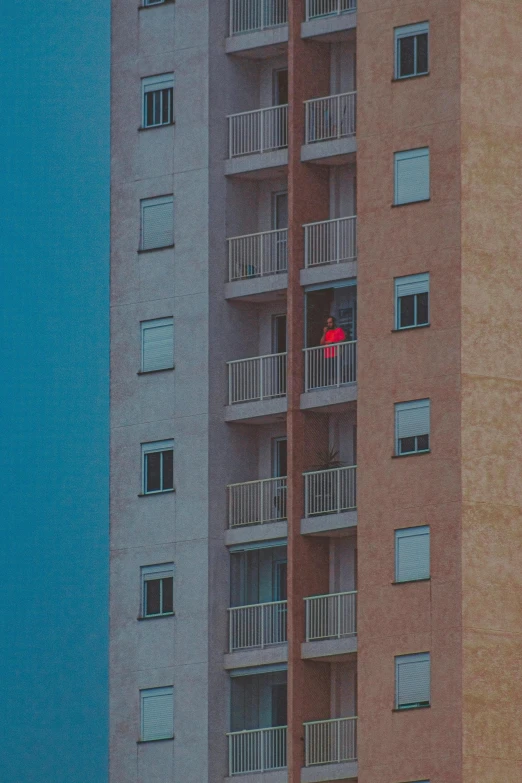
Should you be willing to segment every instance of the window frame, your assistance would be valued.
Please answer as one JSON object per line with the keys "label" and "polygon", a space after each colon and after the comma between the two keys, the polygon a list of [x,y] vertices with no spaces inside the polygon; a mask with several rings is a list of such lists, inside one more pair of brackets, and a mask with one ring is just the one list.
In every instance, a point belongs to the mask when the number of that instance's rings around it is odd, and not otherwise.
{"label": "window frame", "polygon": [[[140,338],[141,342],[140,359],[140,372],[143,373],[157,372],[163,370],[173,369],[174,365],[174,333],[174,320],[172,316],[170,317],[166,317],[154,319],[150,319],[140,322]],[[166,327],[167,326],[172,326],[172,355],[171,362],[168,366],[150,369],[145,369],[145,332],[150,329]]]}
{"label": "window frame", "polygon": [[[141,83],[142,107],[142,128],[144,130],[172,125],[174,122],[174,73],[170,72],[142,78]],[[165,122],[153,123],[155,122],[147,123],[147,109],[146,96],[150,93],[161,92],[167,89],[171,91],[170,96],[170,107],[168,107],[168,120]],[[160,97],[160,114],[163,115],[163,96]]]}
{"label": "window frame", "polygon": [[[410,204],[421,203],[430,200],[431,196],[431,158],[429,145],[422,147],[405,150],[402,150],[394,152],[394,206],[401,206]],[[398,192],[399,194],[399,165],[402,161],[425,157],[428,159],[427,190],[427,196],[419,199],[404,201],[399,201]]]}
{"label": "window frame", "polygon": [[[162,686],[158,687],[140,689],[140,742],[149,742],[172,739],[174,738],[174,690],[173,686]],[[171,696],[172,700],[172,710],[173,722],[171,734],[163,734],[159,736],[151,737],[145,737],[144,724],[144,703],[147,698],[153,698],[153,692],[157,696]]]}
{"label": "window frame", "polygon": [[[395,315],[395,330],[400,331],[424,327],[430,325],[430,272],[425,272],[411,275],[396,277],[394,279],[394,293]],[[413,294],[400,295],[400,288],[413,283],[419,284],[424,283],[426,290],[415,293],[414,310],[414,317],[415,323],[411,325],[401,326],[400,321],[400,311],[399,300],[407,296]],[[417,297],[424,293],[428,294],[428,313],[426,323],[417,323],[418,315],[418,302]]]}
{"label": "window frame", "polygon": [[[430,72],[430,24],[428,20],[424,22],[401,26],[394,28],[394,80],[403,80],[428,75]],[[414,38],[414,73],[405,75],[400,75],[400,49],[399,42],[406,38]],[[418,49],[417,36],[427,34],[427,71],[417,72],[418,60]]]}
{"label": "window frame", "polygon": [[[147,619],[174,615],[174,608],[170,611],[163,611],[163,579],[172,578],[174,587],[174,562],[147,566],[142,566],[140,570],[141,586],[141,619]],[[161,580],[160,595],[160,613],[147,613],[146,609],[147,605],[147,595],[146,586],[147,582]]]}
{"label": "window frame", "polygon": [[[395,571],[394,578],[396,584],[402,584],[425,580],[431,578],[431,534],[429,525],[424,525],[420,526],[415,526],[407,528],[402,528],[394,530],[394,549]],[[406,579],[400,577],[400,563],[399,552],[400,548],[398,545],[399,540],[413,536],[424,536],[428,538],[428,550],[427,557],[428,571],[426,576]]]}
{"label": "window frame", "polygon": [[[395,456],[406,456],[416,454],[430,453],[431,447],[431,398],[423,398],[423,399],[407,401],[395,403],[394,409],[395,417]],[[419,435],[409,437],[415,437],[415,449],[411,451],[401,452],[399,441],[406,438],[399,438],[399,418],[398,414],[402,411],[407,410],[412,410],[423,407],[428,407],[428,416],[429,428],[427,433],[422,433]],[[428,435],[428,447],[424,449],[417,449],[418,438]]]}
{"label": "window frame", "polygon": [[[431,706],[431,655],[429,651],[425,652],[406,654],[395,656],[394,662],[395,670],[395,697],[394,702],[396,711],[405,711],[415,709],[422,709]],[[408,661],[411,663],[418,662],[428,662],[429,666],[429,680],[428,684],[429,692],[427,701],[401,705],[399,703],[399,666]]]}
{"label": "window frame", "polygon": [[[140,199],[140,225],[139,248],[140,252],[146,252],[158,250],[168,247],[172,247],[174,243],[174,194],[168,194],[149,198]],[[172,224],[171,226],[172,234],[170,243],[151,247],[145,247],[144,244],[145,210],[152,207],[161,206],[166,204],[172,205]]]}
{"label": "window frame", "polygon": [[[163,457],[160,462],[160,478],[161,488],[157,490],[153,490],[147,491],[147,483],[146,472],[147,460],[146,458],[148,454],[157,453],[163,453],[167,451],[174,451],[174,439],[169,440],[145,443],[141,443],[142,449],[142,495],[154,495],[174,491],[174,477],[173,480],[173,487],[163,488]],[[173,454],[173,477],[174,475],[174,452]]]}
{"label": "window frame", "polygon": [[150,7],[155,5],[164,4],[166,0],[142,0],[142,6],[145,7]]}

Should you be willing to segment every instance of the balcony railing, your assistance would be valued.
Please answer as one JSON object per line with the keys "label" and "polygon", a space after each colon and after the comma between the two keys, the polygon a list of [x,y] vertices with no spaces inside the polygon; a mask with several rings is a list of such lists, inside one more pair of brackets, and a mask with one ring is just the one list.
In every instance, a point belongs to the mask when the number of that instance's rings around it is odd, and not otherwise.
{"label": "balcony railing", "polygon": [[234,158],[258,153],[262,153],[282,149],[288,147],[288,105],[285,104],[247,112],[240,113],[228,116],[229,130],[229,157]]}
{"label": "balcony railing", "polygon": [[306,620],[306,642],[337,639],[356,635],[356,607],[357,591],[334,594],[322,595],[305,598]]}
{"label": "balcony railing", "polygon": [[346,217],[312,223],[304,225],[305,255],[305,268],[329,264],[335,264],[355,260],[357,256],[356,232],[357,222],[356,216]]}
{"label": "balcony railing", "polygon": [[356,466],[349,466],[304,473],[305,489],[305,517],[345,512],[356,508]]}
{"label": "balcony railing", "polygon": [[228,362],[228,376],[229,388],[228,399],[230,405],[235,404],[262,400],[285,396],[287,391],[286,376],[287,352]]}
{"label": "balcony railing", "polygon": [[288,5],[287,0],[230,0],[230,36],[254,32],[287,24],[288,20]]}
{"label": "balcony railing", "polygon": [[335,387],[356,382],[356,341],[348,341],[350,342],[332,343],[323,346],[304,348],[305,362],[305,392],[318,390],[322,388]]}
{"label": "balcony railing", "polygon": [[247,525],[260,524],[287,520],[287,477],[274,478],[228,485],[228,503],[229,529]]}
{"label": "balcony railing", "polygon": [[228,733],[229,751],[229,775],[263,772],[287,767],[286,741],[287,733],[287,726],[285,726]]}
{"label": "balcony railing", "polygon": [[307,21],[320,17],[338,15],[356,10],[356,0],[307,0],[306,7],[306,17]]}
{"label": "balcony railing", "polygon": [[305,730],[305,766],[353,761],[357,760],[357,716],[348,718],[339,718],[330,720],[309,722],[304,724]]}
{"label": "balcony railing", "polygon": [[287,241],[288,229],[281,229],[234,237],[228,239],[229,274],[229,282],[287,272]]}
{"label": "balcony railing", "polygon": [[337,139],[354,135],[356,126],[356,92],[351,92],[305,101],[305,140],[307,144]]}
{"label": "balcony railing", "polygon": [[229,652],[254,648],[264,648],[270,646],[282,644],[287,641],[287,600],[274,602],[229,608]]}

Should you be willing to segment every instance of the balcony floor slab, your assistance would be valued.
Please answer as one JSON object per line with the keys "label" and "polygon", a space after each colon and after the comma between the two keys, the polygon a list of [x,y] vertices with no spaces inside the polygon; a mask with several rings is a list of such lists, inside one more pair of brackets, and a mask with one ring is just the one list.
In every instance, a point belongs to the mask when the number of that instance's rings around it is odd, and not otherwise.
{"label": "balcony floor slab", "polygon": [[326,407],[334,405],[353,402],[357,400],[357,383],[353,383],[336,387],[329,387],[321,388],[303,393],[300,399],[300,407],[303,411],[305,409]]}
{"label": "balcony floor slab", "polygon": [[301,23],[301,38],[320,37],[324,37],[328,40],[332,41],[339,40],[346,40],[346,33],[355,30],[357,23],[357,15],[355,11],[335,15],[323,16]]}
{"label": "balcony floor slab", "polygon": [[357,510],[352,510],[336,514],[331,514],[319,515],[301,519],[301,534],[306,535],[325,536],[336,537],[352,535],[357,525]]}
{"label": "balcony floor slab", "polygon": [[357,148],[355,136],[345,137],[345,138],[320,141],[303,145],[301,149],[301,161],[304,162],[330,165],[345,165],[351,162],[353,158]]}
{"label": "balcony floor slab", "polygon": [[258,302],[267,301],[271,301],[285,298],[288,281],[288,277],[287,273],[282,273],[257,277],[253,277],[248,279],[229,282],[225,284],[225,298],[242,300],[254,299]]}
{"label": "balcony floor slab", "polygon": [[[301,648],[301,655],[303,659],[312,659],[324,662],[335,662],[335,663],[348,661],[357,651],[357,636],[351,636],[338,639],[332,639],[307,642],[302,643]],[[335,657],[335,661],[331,660]]]}
{"label": "balcony floor slab", "polygon": [[279,770],[275,770],[268,772],[244,774],[238,774],[224,778],[224,783],[287,783],[288,779],[287,768]]}
{"label": "balcony floor slab", "polygon": [[335,264],[329,264],[319,265],[301,269],[300,274],[300,282],[302,286],[312,285],[347,279],[356,278],[357,274],[357,262],[354,260]]}
{"label": "balcony floor slab", "polygon": [[255,59],[264,59],[276,56],[285,53],[288,40],[288,25],[282,25],[277,27],[256,31],[238,34],[227,37],[225,45],[225,50],[227,54],[238,55]]}
{"label": "balcony floor slab", "polygon": [[225,176],[240,176],[246,179],[267,179],[278,175],[285,176],[288,163],[288,151],[286,148],[280,150],[270,151],[241,156],[225,160]]}
{"label": "balcony floor slab", "polygon": [[287,398],[286,396],[229,405],[225,407],[225,421],[229,422],[238,421],[246,421],[250,420],[254,423],[264,424],[269,422],[269,418],[275,421],[280,419],[287,412]]}
{"label": "balcony floor slab", "polygon": [[357,761],[329,764],[306,767],[301,769],[301,783],[318,783],[334,781],[341,783],[356,780],[358,776],[358,765]]}
{"label": "balcony floor slab", "polygon": [[284,521],[266,523],[241,526],[226,530],[225,535],[225,545],[229,546],[260,541],[267,541],[281,539],[286,539],[288,532],[288,523]]}
{"label": "balcony floor slab", "polygon": [[224,659],[224,669],[229,670],[270,665],[280,663],[286,663],[288,660],[288,648],[287,644],[281,644],[268,647],[262,649],[258,648],[243,650],[225,654]]}

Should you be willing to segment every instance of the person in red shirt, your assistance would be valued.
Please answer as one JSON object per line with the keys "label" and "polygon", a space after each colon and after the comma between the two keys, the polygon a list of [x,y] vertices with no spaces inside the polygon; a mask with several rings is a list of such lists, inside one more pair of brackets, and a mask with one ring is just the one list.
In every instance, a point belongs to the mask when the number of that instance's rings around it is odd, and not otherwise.
{"label": "person in red shirt", "polygon": [[[320,345],[329,345],[346,341],[346,335],[343,329],[336,326],[336,322],[334,316],[329,316],[323,329],[323,334],[320,341]],[[332,346],[324,348],[325,366],[325,385],[337,385],[340,380],[337,376],[337,348]]]}

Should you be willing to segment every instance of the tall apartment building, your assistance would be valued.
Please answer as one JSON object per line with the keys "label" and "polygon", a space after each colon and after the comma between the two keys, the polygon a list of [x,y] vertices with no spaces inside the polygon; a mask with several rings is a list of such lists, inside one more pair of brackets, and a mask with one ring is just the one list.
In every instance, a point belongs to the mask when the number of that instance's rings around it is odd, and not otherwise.
{"label": "tall apartment building", "polygon": [[522,14],[520,0],[357,0],[270,0],[141,0],[112,0],[112,138],[111,783],[221,783],[230,777],[246,783],[414,783],[522,783],[522,687],[522,258]]}

